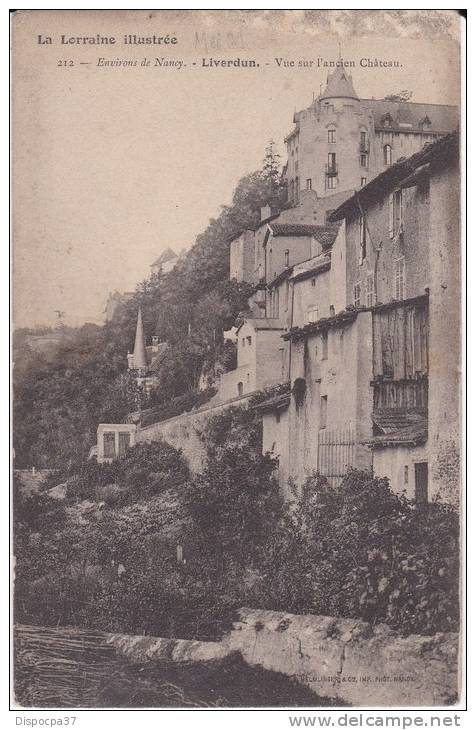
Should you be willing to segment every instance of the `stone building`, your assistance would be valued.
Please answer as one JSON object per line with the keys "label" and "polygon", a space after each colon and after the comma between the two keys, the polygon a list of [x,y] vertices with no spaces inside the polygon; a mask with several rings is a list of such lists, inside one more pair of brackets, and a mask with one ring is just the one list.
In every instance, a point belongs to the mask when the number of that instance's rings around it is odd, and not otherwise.
{"label": "stone building", "polygon": [[459,137],[453,133],[394,165],[349,199],[332,215],[335,220],[345,219],[347,260],[346,273],[347,302],[369,310],[372,319],[371,356],[372,419],[373,437],[367,441],[372,451],[374,473],[389,477],[393,488],[421,501],[440,494],[446,499],[458,501],[460,476],[459,472],[460,394],[460,334],[459,153]]}
{"label": "stone building", "polygon": [[336,485],[350,466],[373,468],[376,474],[389,477],[393,489],[423,502],[439,493],[448,499],[457,500],[459,480],[460,360],[458,137],[453,133],[394,165],[349,198],[330,217],[330,222],[342,222],[336,237],[319,254],[287,269],[273,283],[287,298],[284,340],[288,343],[290,393],[269,399],[259,406],[263,416],[263,449],[280,458],[280,482],[284,488],[289,476],[299,481],[316,469]]}
{"label": "stone building", "polygon": [[373,178],[400,158],[415,153],[426,144],[454,130],[458,123],[458,113],[455,107],[441,105],[359,98],[354,88],[352,79],[344,67],[338,67],[328,76],[325,91],[307,108],[294,114],[294,129],[285,139],[288,157],[286,172],[289,202],[299,202],[302,190],[315,190],[319,198],[334,195],[337,191],[354,190],[364,186]]}
{"label": "stone building", "polygon": [[169,273],[175,266],[179,258],[175,252],[168,246],[155,261],[150,265],[152,275],[164,274]]}
{"label": "stone building", "polygon": [[133,375],[138,386],[142,388],[148,393],[156,387],[158,383],[158,372],[160,367],[166,356],[168,347],[167,343],[161,343],[158,336],[152,336],[152,345],[146,346],[141,310],[139,307],[136,329],[134,348],[133,352],[127,355],[128,368],[131,374]]}

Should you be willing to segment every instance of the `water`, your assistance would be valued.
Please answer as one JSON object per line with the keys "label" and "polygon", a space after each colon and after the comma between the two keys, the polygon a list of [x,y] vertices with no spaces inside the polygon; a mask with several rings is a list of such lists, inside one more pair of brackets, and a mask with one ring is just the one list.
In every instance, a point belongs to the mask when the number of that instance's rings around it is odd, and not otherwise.
{"label": "water", "polygon": [[331,701],[318,698],[309,690],[283,675],[246,665],[238,653],[215,661],[178,663],[165,660],[141,663],[131,663],[107,643],[105,634],[84,629],[19,626],[15,628],[15,695],[17,703],[22,707],[79,708],[95,707],[102,708],[132,707],[143,708],[177,707],[188,708],[310,706],[329,706]]}

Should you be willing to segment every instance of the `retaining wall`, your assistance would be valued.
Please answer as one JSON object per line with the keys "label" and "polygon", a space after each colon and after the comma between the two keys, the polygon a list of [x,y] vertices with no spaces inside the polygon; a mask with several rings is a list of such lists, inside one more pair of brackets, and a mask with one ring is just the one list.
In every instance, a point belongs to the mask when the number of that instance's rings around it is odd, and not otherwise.
{"label": "retaining wall", "polygon": [[436,706],[456,703],[458,696],[458,636],[454,634],[439,634],[427,637],[415,635],[401,637],[384,625],[371,626],[363,621],[311,615],[300,615],[244,608],[239,611],[239,619],[222,643],[229,649],[239,651],[247,663],[293,676],[321,696],[333,697],[355,706]]}
{"label": "retaining wall", "polygon": [[243,608],[231,631],[219,642],[213,642],[118,635],[109,635],[108,642],[132,661],[168,659],[175,662],[221,659],[233,652],[239,651],[246,663],[284,674],[309,687],[317,696],[333,698],[345,705],[364,707],[402,707],[447,706],[458,701],[458,656],[459,642],[457,634],[437,634],[429,637],[414,635],[403,638],[384,625],[371,626],[363,621],[312,615],[295,615],[287,613]]}
{"label": "retaining wall", "polygon": [[143,428],[138,428],[136,434],[136,443],[154,441],[162,439],[177,449],[181,448],[192,472],[196,473],[202,470],[206,454],[205,444],[202,439],[202,434],[208,419],[233,406],[245,406],[250,398],[255,393],[249,393],[244,396],[201,408],[151,425]]}

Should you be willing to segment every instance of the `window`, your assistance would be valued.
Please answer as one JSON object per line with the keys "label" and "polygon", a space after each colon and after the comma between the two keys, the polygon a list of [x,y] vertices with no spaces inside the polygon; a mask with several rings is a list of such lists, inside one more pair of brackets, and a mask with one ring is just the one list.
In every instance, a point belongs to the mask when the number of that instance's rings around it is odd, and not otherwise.
{"label": "window", "polygon": [[420,463],[415,463],[415,502],[417,506],[423,506],[427,504],[428,500],[428,462],[422,462]]}
{"label": "window", "polygon": [[285,250],[284,255],[284,257],[285,267],[289,267],[289,250]]}
{"label": "window", "polygon": [[290,185],[290,196],[289,196],[291,201],[294,201],[295,189],[295,187],[294,180],[291,180]]}
{"label": "window", "polygon": [[334,129],[329,129],[328,132],[328,143],[336,143],[336,130]]}
{"label": "window", "polygon": [[243,384],[242,382],[238,382],[237,386],[238,396],[244,395],[243,394]]}
{"label": "window", "polygon": [[330,189],[336,189],[337,185],[337,178],[334,176],[332,176],[327,178],[327,188]]}
{"label": "window", "polygon": [[354,285],[354,306],[358,307],[361,303],[361,287],[360,282],[359,282]]}
{"label": "window", "polygon": [[327,424],[327,395],[325,396],[321,396],[320,401],[320,429],[325,429]]}
{"label": "window", "polygon": [[360,134],[360,148],[362,152],[366,152],[367,150],[367,132],[365,131],[361,131]]}
{"label": "window", "polygon": [[385,165],[390,166],[392,163],[392,149],[391,145],[387,144],[385,144],[383,149],[384,155],[384,161]]}
{"label": "window", "polygon": [[395,261],[395,298],[398,300],[404,299],[405,283],[405,262],[403,257]]}
{"label": "window", "polygon": [[271,300],[271,317],[274,318],[278,318],[279,316],[279,291],[280,290],[276,289],[272,291]]}
{"label": "window", "polygon": [[312,304],[308,306],[308,321],[309,323],[318,321],[318,306],[314,304]]}
{"label": "window", "polygon": [[296,202],[298,202],[300,197],[299,179],[297,176],[295,179],[295,196]]}
{"label": "window", "polygon": [[316,286],[316,278],[312,278],[311,282],[311,286],[314,287]]}
{"label": "window", "polygon": [[242,345],[244,348],[245,344],[245,337],[243,337],[242,340]]}
{"label": "window", "polygon": [[403,195],[401,190],[397,190],[389,197],[389,234],[391,238],[393,238],[403,233]]}
{"label": "window", "polygon": [[366,285],[366,306],[371,307],[375,304],[375,285],[374,276],[375,275],[371,274],[367,276]]}
{"label": "window", "polygon": [[330,305],[329,310],[329,316],[334,317],[335,315],[335,307],[334,305]]}
{"label": "window", "polygon": [[327,360],[328,358],[328,333],[329,332],[325,331],[321,333],[322,351],[322,360]]}
{"label": "window", "polygon": [[328,172],[336,172],[337,167],[336,164],[336,154],[335,152],[332,152],[328,153]]}
{"label": "window", "polygon": [[119,449],[119,457],[125,456],[126,452],[130,445],[130,434],[127,432],[119,432],[119,441],[118,445]]}
{"label": "window", "polygon": [[405,465],[404,468],[404,484],[406,485],[408,484],[409,476],[409,469],[408,465]]}
{"label": "window", "polygon": [[366,257],[366,246],[367,230],[365,216],[360,216],[359,219],[359,264],[362,264]]}
{"label": "window", "polygon": [[115,458],[116,454],[115,453],[115,432],[105,432],[103,435],[103,446],[104,458]]}
{"label": "window", "polygon": [[312,179],[310,178],[309,177],[306,181],[306,189],[308,190],[312,190]]}
{"label": "window", "polygon": [[361,177],[361,187],[365,186],[367,183],[367,178],[365,177]]}
{"label": "window", "polygon": [[276,414],[276,423],[280,423],[281,417],[281,415],[279,411],[277,411]]}
{"label": "window", "polygon": [[366,154],[360,154],[360,166],[363,167],[367,167],[368,163],[368,155]]}
{"label": "window", "polygon": [[252,338],[251,336],[247,336],[247,339],[246,337],[248,344],[248,346],[251,346],[252,342]]}

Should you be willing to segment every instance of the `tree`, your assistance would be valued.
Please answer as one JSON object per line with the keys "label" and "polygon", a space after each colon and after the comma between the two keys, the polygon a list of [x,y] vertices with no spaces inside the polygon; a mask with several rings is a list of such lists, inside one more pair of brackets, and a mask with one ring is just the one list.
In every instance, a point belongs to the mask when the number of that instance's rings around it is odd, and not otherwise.
{"label": "tree", "polygon": [[265,156],[263,160],[262,174],[264,178],[270,181],[275,187],[279,187],[280,169],[280,159],[281,157],[276,150],[275,142],[271,139],[265,149]]}
{"label": "tree", "polygon": [[396,93],[385,96],[384,100],[388,101],[397,102],[409,102],[413,96],[413,92],[408,90],[402,90]]}

